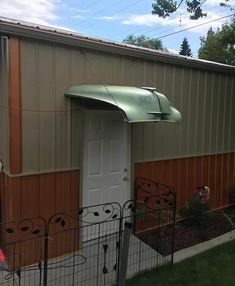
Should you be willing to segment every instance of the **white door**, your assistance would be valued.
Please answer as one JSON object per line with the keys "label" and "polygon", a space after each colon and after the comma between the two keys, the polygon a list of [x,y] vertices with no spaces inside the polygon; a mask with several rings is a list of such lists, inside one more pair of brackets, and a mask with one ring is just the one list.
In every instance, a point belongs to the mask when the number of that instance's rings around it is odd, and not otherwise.
{"label": "white door", "polygon": [[87,206],[112,202],[119,202],[121,205],[129,199],[130,199],[130,181],[129,177],[130,173],[129,164],[130,166],[128,140],[128,124],[123,121],[123,118],[120,112],[112,111],[86,111],[84,118],[84,131],[83,176],[83,192],[82,196],[83,206]]}

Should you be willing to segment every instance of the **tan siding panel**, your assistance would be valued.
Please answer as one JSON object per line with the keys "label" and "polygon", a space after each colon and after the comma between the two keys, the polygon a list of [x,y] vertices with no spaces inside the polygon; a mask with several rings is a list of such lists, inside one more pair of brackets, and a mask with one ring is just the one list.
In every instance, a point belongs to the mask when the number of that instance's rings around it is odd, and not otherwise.
{"label": "tan siding panel", "polygon": [[210,148],[210,144],[212,133],[212,110],[213,100],[213,96],[209,96],[212,90],[212,75],[206,72],[205,77],[206,77],[205,82],[205,88],[203,94],[203,118],[202,129],[203,127],[202,136],[203,140],[202,141],[202,146],[203,152],[204,154],[208,154],[211,152]]}
{"label": "tan siding panel", "polygon": [[38,57],[39,61],[38,70],[39,75],[38,78],[39,83],[38,86],[39,90],[39,94],[40,122],[40,136],[39,140],[40,144],[40,170],[55,170],[55,112],[55,86],[53,83],[55,70],[53,65],[54,61],[55,53],[54,47],[41,44],[39,44],[39,52]]}
{"label": "tan siding panel", "polygon": [[70,157],[71,155],[70,164],[71,168],[79,168],[82,164],[81,159],[82,161],[81,155],[82,151],[81,149],[83,145],[82,138],[82,125],[81,112],[78,111],[79,107],[76,101],[71,101],[71,110],[72,108],[71,115],[71,142],[71,152]]}
{"label": "tan siding panel", "polygon": [[235,121],[235,95],[234,97],[235,91],[235,83],[234,79],[231,78],[231,89],[230,91],[231,95],[231,99],[232,103],[231,104],[232,108],[231,113],[231,132],[230,136],[231,134],[230,141],[230,150],[231,148],[234,152],[235,150],[235,138],[234,125],[233,125]]}
{"label": "tan siding panel", "polygon": [[218,153],[222,151],[223,153],[224,149],[224,144],[223,146],[224,137],[223,139],[224,133],[225,114],[225,111],[226,101],[227,96],[225,92],[225,78],[222,74],[219,79],[219,85],[218,94],[219,102],[218,111],[218,115],[217,122],[218,120],[217,139],[217,151]]}
{"label": "tan siding panel", "polygon": [[8,40],[5,38],[1,38],[0,55],[0,110],[0,131],[1,129],[0,136],[0,160],[1,158],[3,164],[6,171],[9,171],[9,122],[8,101]]}
{"label": "tan siding panel", "polygon": [[70,100],[64,97],[64,93],[67,88],[71,85],[70,83],[71,59],[71,55],[69,50],[64,48],[58,48],[57,46],[56,51],[55,61],[53,64],[53,71],[55,71],[55,90],[56,102],[55,109],[59,111],[55,113],[55,155],[56,169],[59,170],[70,167],[70,132],[69,128],[70,120],[70,115],[68,111],[69,110]]}
{"label": "tan siding panel", "polygon": [[71,52],[71,67],[70,65],[71,71],[71,85],[75,85],[80,84],[83,82],[83,77],[84,59],[84,55],[78,50],[72,49]]}
{"label": "tan siding panel", "polygon": [[23,160],[23,171],[27,171],[36,172],[40,170],[39,165],[39,148],[40,144],[39,137],[39,121],[40,117],[39,106],[39,99],[38,76],[38,67],[37,63],[38,59],[38,45],[34,43],[22,41],[21,55],[22,69],[21,67],[22,77],[22,105],[23,109],[22,116],[22,124]]}
{"label": "tan siding panel", "polygon": [[[228,129],[223,131],[227,117],[227,113],[234,114],[233,109],[229,108],[232,99],[229,90],[229,81],[221,78],[221,74],[180,67],[168,64],[164,64],[116,55],[110,55],[100,52],[48,45],[39,43],[39,52],[36,56],[35,63],[39,62],[38,71],[38,78],[35,89],[38,85],[40,100],[40,121],[38,127],[39,133],[40,152],[35,152],[40,154],[40,171],[58,169],[75,168],[80,165],[81,158],[82,124],[78,109],[80,107],[75,103],[71,103],[72,110],[71,114],[60,112],[42,112],[43,109],[59,110],[68,108],[70,100],[64,98],[63,92],[70,85],[85,83],[98,83],[143,86],[155,86],[169,98],[182,113],[183,121],[181,125],[169,124],[132,124],[132,154],[133,161],[147,161],[163,159],[196,156],[204,154],[212,154],[231,151],[223,138],[228,137],[231,142],[235,141],[234,131],[230,137]],[[29,171],[33,169],[33,158],[31,163],[23,163],[27,168],[23,169]],[[27,137],[26,130],[33,130],[37,127],[36,120],[29,129],[25,127],[25,137]],[[25,161],[30,161],[28,154],[34,151],[30,151],[25,157]],[[26,71],[31,69],[26,67],[24,79],[26,87]],[[34,88],[29,86],[27,93]],[[24,62],[29,66],[30,60]],[[38,164],[34,157],[34,165]],[[28,135],[28,144],[31,140]],[[222,95],[222,91],[227,94]]]}
{"label": "tan siding panel", "polygon": [[143,156],[147,161],[151,161],[153,157],[153,148],[154,144],[153,139],[153,131],[154,123],[147,123],[149,124],[144,124],[143,139],[148,138],[148,140],[144,140],[144,151]]}
{"label": "tan siding panel", "polygon": [[132,129],[132,136],[131,134],[132,140],[132,160],[135,161],[143,161],[144,159],[143,153],[144,151],[144,124],[139,123],[135,123],[131,125]]}

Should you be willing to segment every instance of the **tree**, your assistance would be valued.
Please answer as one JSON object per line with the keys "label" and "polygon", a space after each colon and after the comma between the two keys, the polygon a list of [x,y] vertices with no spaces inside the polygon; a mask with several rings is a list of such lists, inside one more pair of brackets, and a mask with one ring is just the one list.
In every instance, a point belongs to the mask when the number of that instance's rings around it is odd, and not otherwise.
{"label": "tree", "polygon": [[123,43],[139,46],[152,49],[159,50],[166,50],[163,46],[161,40],[153,38],[146,37],[145,35],[135,36],[132,34],[128,36],[123,40]]}
{"label": "tree", "polygon": [[235,17],[230,24],[227,24],[223,25],[221,29],[217,29],[217,30],[218,31],[214,32],[211,27],[207,33],[207,36],[205,37],[200,38],[201,42],[201,47],[200,47],[198,55],[200,59],[202,59],[214,61],[227,64],[235,64]]}
{"label": "tree", "polygon": [[189,44],[187,38],[184,38],[181,45],[179,54],[182,55],[192,57],[192,52]]}
{"label": "tree", "polygon": [[[169,16],[171,14],[177,11],[179,7],[183,5],[183,3],[185,3],[187,10],[187,11],[190,15],[190,19],[195,20],[207,16],[207,13],[203,12],[203,9],[207,1],[208,0],[158,0],[154,0],[154,2],[152,5],[153,11],[152,9],[152,14],[156,14],[160,17],[165,18]],[[232,5],[228,4],[230,0],[218,0],[218,5],[229,8],[233,11]]]}

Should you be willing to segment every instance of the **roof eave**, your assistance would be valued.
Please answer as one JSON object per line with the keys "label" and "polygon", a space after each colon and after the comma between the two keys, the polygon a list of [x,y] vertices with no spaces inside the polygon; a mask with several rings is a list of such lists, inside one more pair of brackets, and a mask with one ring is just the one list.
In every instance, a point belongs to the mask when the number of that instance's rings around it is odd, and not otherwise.
{"label": "roof eave", "polygon": [[121,55],[133,57],[171,64],[184,66],[194,68],[199,68],[205,70],[211,70],[217,72],[224,72],[231,74],[235,74],[235,67],[227,65],[180,56],[176,55],[173,55],[148,49],[140,48],[133,46],[120,44],[96,39],[89,37],[81,37],[73,35],[68,33],[64,34],[56,32],[56,28],[54,31],[48,30],[44,30],[40,28],[32,27],[8,22],[0,21],[0,34],[11,36],[16,36],[33,39],[36,39],[49,42],[90,49],[109,53],[113,53]]}

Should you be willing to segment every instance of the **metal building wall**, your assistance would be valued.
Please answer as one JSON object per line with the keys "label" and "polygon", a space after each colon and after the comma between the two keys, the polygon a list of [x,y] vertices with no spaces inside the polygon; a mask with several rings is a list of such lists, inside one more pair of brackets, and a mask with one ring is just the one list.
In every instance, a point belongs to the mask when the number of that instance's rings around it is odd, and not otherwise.
{"label": "metal building wall", "polygon": [[[230,73],[225,73],[208,70],[188,67],[114,54],[110,54],[83,49],[61,46],[56,44],[52,45],[37,41],[21,40],[22,88],[23,128],[23,173],[52,172],[81,168],[82,124],[82,115],[76,102],[64,98],[64,90],[73,84],[94,83],[141,86],[155,86],[170,99],[173,104],[182,112],[183,118],[182,124],[132,124],[132,160],[135,165],[135,176],[141,175],[173,185],[179,194],[178,205],[192,197],[193,189],[199,184],[206,184],[213,188],[214,196],[214,207],[218,207],[228,204],[228,192],[235,183],[234,173],[235,167],[234,153],[235,143],[235,132],[232,132],[235,115],[235,100],[233,96],[235,88],[234,75]],[[227,179],[226,187],[222,186]],[[210,167],[214,164],[215,168]]]}
{"label": "metal building wall", "polygon": [[170,124],[139,124],[133,128],[133,135],[135,144],[133,147],[133,160],[137,162],[198,156],[213,154],[233,152],[235,147],[235,134],[233,130],[232,122],[235,122],[235,100],[233,95],[235,90],[235,83],[234,76],[185,68],[162,66],[163,78],[159,81],[161,85],[160,90],[165,93],[181,112],[183,117],[183,121],[180,125]]}

